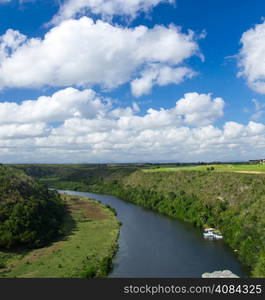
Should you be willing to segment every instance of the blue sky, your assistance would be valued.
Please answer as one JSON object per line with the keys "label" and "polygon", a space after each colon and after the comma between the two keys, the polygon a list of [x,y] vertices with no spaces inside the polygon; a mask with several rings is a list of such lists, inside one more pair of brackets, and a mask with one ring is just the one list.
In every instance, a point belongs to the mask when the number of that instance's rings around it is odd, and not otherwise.
{"label": "blue sky", "polygon": [[[163,3],[172,1],[150,1],[150,6],[140,6],[131,10],[120,7],[117,0],[108,0],[113,8],[112,13],[102,13],[94,14],[92,10],[103,11],[101,0],[96,7],[91,8],[89,0],[84,13],[84,7],[76,11],[70,16],[63,15],[63,10],[72,0],[64,1],[49,0],[35,1],[1,1],[0,2],[0,36],[5,37],[7,30],[17,31],[26,38],[17,46],[3,45],[10,51],[0,62],[0,105],[0,116],[11,108],[6,103],[19,104],[13,108],[15,120],[24,100],[38,101],[40,96],[47,96],[47,107],[54,105],[52,95],[66,89],[73,89],[77,94],[92,89],[96,94],[93,99],[86,99],[87,106],[83,107],[81,112],[56,118],[59,113],[52,112],[45,120],[39,111],[33,119],[28,117],[18,122],[3,119],[0,125],[1,160],[8,162],[71,162],[72,160],[81,162],[108,161],[177,161],[253,159],[264,152],[263,125],[265,116],[263,82],[265,72],[262,68],[257,75],[254,70],[256,66],[265,64],[264,60],[256,61],[255,48],[259,49],[259,58],[265,57],[265,32],[262,27],[258,30],[256,25],[262,25],[265,14],[265,3],[261,0],[235,0],[178,0],[174,3]],[[147,56],[136,64],[131,71],[122,68],[117,71],[120,83],[116,84],[111,77],[94,81],[92,72],[75,75],[83,82],[78,82],[67,75],[65,80],[57,79],[58,83],[44,77],[37,85],[32,72],[37,76],[44,71],[38,68],[27,74],[27,66],[16,69],[20,62],[16,57],[16,52],[22,51],[32,38],[45,42],[45,34],[75,20],[79,22],[83,16],[94,21],[98,20],[110,25],[112,29],[121,28],[123,32],[143,25],[151,32],[157,25],[161,25],[163,29],[160,37],[169,33],[170,24],[181,27],[178,33],[180,37],[187,37],[190,30],[194,32],[190,42],[199,48],[176,58],[179,44],[165,61],[162,54],[157,58],[151,58]],[[192,74],[189,79],[184,76],[180,81],[171,78],[166,84],[163,77],[158,78],[162,68],[169,68],[173,72],[182,67],[188,68]],[[73,119],[83,128],[81,136],[78,130],[69,136],[65,134],[68,122]],[[146,82],[145,71],[157,76],[149,89],[142,90]],[[200,109],[196,113],[194,106],[195,101],[200,101],[212,113],[204,114]],[[80,111],[80,98],[76,102],[69,100],[68,110]],[[43,50],[43,57],[37,56],[48,67],[50,62],[46,57],[51,55]],[[104,115],[103,125],[92,132],[93,125]],[[133,92],[132,84],[142,76],[144,80],[137,87],[137,91]],[[23,53],[25,61],[35,50],[29,47]],[[249,140],[260,141],[256,149],[249,149]],[[166,111],[165,115],[151,115],[147,112],[151,108],[157,112]],[[98,108],[93,107],[94,117],[88,112],[84,114],[85,109],[91,110],[91,100]],[[65,103],[62,98],[56,109],[65,110]],[[243,44],[239,42],[245,32],[250,32]],[[221,98],[223,103],[214,107],[215,98]],[[184,130],[190,131],[186,137],[177,135]],[[199,146],[194,142],[198,134],[201,139]],[[97,106],[94,101],[102,101],[106,106]],[[200,100],[198,95],[208,95],[208,99]],[[103,69],[102,74],[104,78],[104,67],[99,68],[100,58],[95,68]],[[119,57],[116,57],[112,69],[116,68]],[[204,137],[200,133],[211,130],[210,134]],[[86,52],[80,54],[77,50],[70,49],[72,54],[75,50],[86,59]],[[187,94],[196,93],[197,97],[184,97]],[[112,122],[114,127],[103,127],[108,122]],[[171,111],[182,98],[185,105],[179,102],[175,111]],[[68,32],[75,35],[74,40],[78,42],[78,33]],[[127,52],[125,40],[121,40],[122,46]],[[163,137],[172,132],[171,136],[166,138],[163,145]],[[164,52],[162,41],[158,51]],[[94,63],[87,59],[88,68]],[[108,43],[108,52],[114,51]],[[171,124],[163,119],[172,118]],[[26,112],[31,115],[31,108],[27,108]],[[11,80],[16,73],[21,76]],[[159,120],[156,124],[148,118]],[[25,133],[26,127],[33,134]],[[162,142],[156,142],[160,134]],[[238,76],[240,69],[245,75]],[[174,33],[170,34],[169,38],[174,39]],[[140,126],[137,121],[148,125]],[[1,125],[4,132],[1,139]],[[115,144],[111,145],[110,140],[115,140]],[[105,39],[112,38],[107,33]],[[53,72],[54,64],[48,72]],[[105,103],[112,101],[111,107]],[[123,142],[117,141],[119,135]],[[140,48],[142,41],[137,42]],[[98,72],[95,77],[101,78]],[[123,109],[122,114],[116,112]],[[78,72],[78,68],[71,72]],[[30,78],[24,82],[23,78]]]}

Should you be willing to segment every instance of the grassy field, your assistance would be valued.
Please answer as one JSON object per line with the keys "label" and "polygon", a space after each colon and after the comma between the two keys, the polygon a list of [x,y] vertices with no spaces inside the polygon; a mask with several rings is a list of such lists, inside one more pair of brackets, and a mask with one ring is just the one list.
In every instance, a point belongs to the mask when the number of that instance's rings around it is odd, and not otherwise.
{"label": "grassy field", "polygon": [[184,171],[206,171],[210,169],[208,168],[215,168],[210,171],[219,172],[232,172],[251,173],[256,174],[265,172],[265,164],[215,164],[217,165],[214,164],[210,165],[200,165],[196,166],[174,167],[168,167],[164,168],[164,167],[148,169],[143,169],[144,172],[166,172],[171,171],[169,172]]}
{"label": "grassy field", "polygon": [[30,251],[10,252],[0,252],[0,277],[47,278],[80,277],[105,277],[111,264],[111,260],[117,248],[117,239],[119,231],[119,223],[111,210],[95,201],[90,199],[73,196],[62,195],[68,206],[68,210],[69,214],[65,216],[64,229],[66,235],[63,239],[53,243],[46,247]]}

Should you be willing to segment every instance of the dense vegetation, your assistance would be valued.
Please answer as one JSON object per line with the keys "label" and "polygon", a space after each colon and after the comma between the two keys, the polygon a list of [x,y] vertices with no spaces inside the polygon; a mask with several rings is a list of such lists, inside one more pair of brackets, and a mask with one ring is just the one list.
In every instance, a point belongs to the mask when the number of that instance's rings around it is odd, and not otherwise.
{"label": "dense vegetation", "polygon": [[65,212],[64,205],[57,192],[50,191],[44,186],[40,184],[34,179],[28,176],[22,171],[12,168],[6,166],[0,165],[0,248],[5,249],[12,249],[20,247],[25,247],[29,248],[40,247],[48,243],[60,233],[60,228],[63,218]]}
{"label": "dense vegetation", "polygon": [[91,199],[75,196],[62,195],[61,197],[66,204],[68,213],[64,215],[64,220],[62,226],[64,237],[42,248],[24,251],[14,252],[0,251],[0,261],[2,257],[2,265],[0,265],[0,277],[20,277],[57,278],[68,277],[75,278],[82,277],[87,278],[107,276],[112,266],[112,258],[117,249],[117,240],[119,232],[119,223],[115,216],[114,212],[107,207]]}
{"label": "dense vegetation", "polygon": [[190,222],[197,226],[211,226],[219,228],[224,235],[225,240],[232,248],[236,250],[240,260],[250,268],[251,277],[265,277],[265,175],[259,174],[244,174],[229,172],[217,172],[213,170],[206,171],[182,170],[168,172],[164,170],[155,172],[147,172],[134,166],[123,167],[119,166],[108,167],[90,166],[60,166],[19,166],[29,172],[36,172],[37,168],[50,173],[43,176],[38,172],[37,176],[41,177],[43,181],[54,187],[113,194],[121,198],[152,209],[175,218],[180,218]]}

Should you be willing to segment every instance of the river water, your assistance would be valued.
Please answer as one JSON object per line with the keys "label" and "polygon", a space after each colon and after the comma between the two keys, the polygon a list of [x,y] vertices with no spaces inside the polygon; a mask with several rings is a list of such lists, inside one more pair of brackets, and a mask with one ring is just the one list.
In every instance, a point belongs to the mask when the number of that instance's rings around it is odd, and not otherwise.
{"label": "river water", "polygon": [[117,217],[122,223],[119,239],[119,249],[113,261],[113,269],[109,276],[114,277],[172,277],[176,278],[189,277],[200,277],[205,272],[212,272],[218,270],[229,270],[241,277],[247,277],[246,272],[235,256],[233,250],[228,247],[223,241],[210,241],[203,238],[201,229],[196,228],[189,223],[167,217],[129,202],[126,202],[113,196],[89,193],[70,191],[61,191],[69,194],[83,196],[92,198],[112,207],[117,211]]}

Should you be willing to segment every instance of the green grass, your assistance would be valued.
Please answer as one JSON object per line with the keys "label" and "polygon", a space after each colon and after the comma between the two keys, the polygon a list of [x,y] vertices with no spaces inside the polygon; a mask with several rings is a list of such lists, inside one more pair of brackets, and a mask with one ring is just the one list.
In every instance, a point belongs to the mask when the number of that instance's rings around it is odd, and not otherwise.
{"label": "green grass", "polygon": [[80,197],[69,196],[67,201],[72,203],[72,209],[70,215],[66,216],[64,225],[67,232],[72,231],[64,240],[58,241],[46,247],[31,251],[26,251],[19,253],[0,252],[0,259],[2,256],[2,267],[0,270],[0,277],[47,278],[80,277],[103,277],[107,275],[108,264],[116,250],[117,246],[117,238],[119,231],[119,224],[112,211],[93,200],[82,197],[82,204],[84,201],[96,212],[88,217],[84,214],[84,209],[76,207],[75,201],[80,201]]}
{"label": "green grass", "polygon": [[265,164],[216,164],[218,165],[213,164],[211,165],[205,165],[178,167],[173,167],[145,169],[142,170],[145,172],[168,172],[185,171],[207,171],[207,169],[212,167],[215,169],[211,171],[214,172],[265,172]]}

